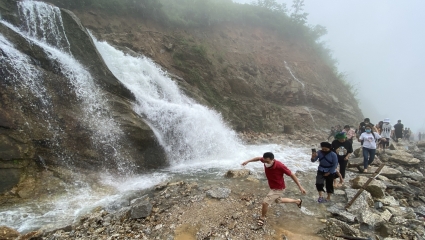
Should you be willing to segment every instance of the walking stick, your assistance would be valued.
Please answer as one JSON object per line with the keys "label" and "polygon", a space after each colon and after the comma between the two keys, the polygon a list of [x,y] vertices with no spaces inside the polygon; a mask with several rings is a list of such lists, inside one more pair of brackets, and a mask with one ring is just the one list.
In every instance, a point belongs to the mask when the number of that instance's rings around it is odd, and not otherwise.
{"label": "walking stick", "polygon": [[385,165],[386,164],[383,164],[379,166],[379,167],[375,172],[363,185],[358,191],[351,201],[345,206],[346,211],[354,202],[360,195],[370,183],[380,172]]}

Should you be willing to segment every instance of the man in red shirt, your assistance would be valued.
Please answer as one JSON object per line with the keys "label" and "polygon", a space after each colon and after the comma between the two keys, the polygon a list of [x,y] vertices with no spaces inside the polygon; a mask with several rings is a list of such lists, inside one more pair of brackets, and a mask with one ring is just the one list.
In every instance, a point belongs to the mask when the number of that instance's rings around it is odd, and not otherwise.
{"label": "man in red shirt", "polygon": [[299,208],[301,209],[302,199],[298,199],[284,198],[282,197],[284,189],[285,189],[284,174],[290,176],[299,188],[302,194],[306,194],[306,192],[299,182],[295,174],[290,171],[283,163],[275,159],[273,153],[269,152],[263,153],[263,157],[256,157],[252,159],[246,161],[241,164],[244,166],[248,164],[248,163],[253,162],[261,161],[264,165],[265,172],[268,182],[270,189],[269,193],[267,195],[264,199],[262,205],[262,215],[258,219],[257,226],[263,226],[265,221],[268,208],[273,202],[280,203],[296,203]]}

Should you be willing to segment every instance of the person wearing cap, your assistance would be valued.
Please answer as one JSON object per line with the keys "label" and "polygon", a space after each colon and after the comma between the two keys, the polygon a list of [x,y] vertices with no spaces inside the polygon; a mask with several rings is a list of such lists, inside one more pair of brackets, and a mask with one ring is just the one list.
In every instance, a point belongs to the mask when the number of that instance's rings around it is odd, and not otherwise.
{"label": "person wearing cap", "polygon": [[[338,163],[338,158],[335,152],[331,151],[332,147],[332,144],[328,142],[323,142],[319,145],[321,145],[321,150],[312,153],[311,161],[314,162],[319,161],[319,164],[316,177],[316,188],[319,194],[318,202],[322,203],[330,201],[331,195],[334,191],[333,180],[334,182],[334,177]],[[324,186],[326,187],[327,197],[326,199],[323,198]]]}
{"label": "person wearing cap", "polygon": [[332,151],[336,153],[338,158],[339,171],[343,179],[345,179],[345,173],[347,164],[350,156],[353,152],[352,144],[346,139],[346,133],[344,132],[340,132],[335,135],[335,139],[332,143]]}
{"label": "person wearing cap", "polygon": [[352,145],[353,143],[353,139],[355,136],[355,131],[352,129],[351,128],[349,125],[345,125],[343,130],[341,131],[346,133],[347,141],[349,141]]}
{"label": "person wearing cap", "polygon": [[395,137],[395,141],[399,141],[398,140],[403,138],[403,130],[404,126],[401,122],[401,120],[399,120],[398,119],[397,124],[394,125],[394,131]]}
{"label": "person wearing cap", "polygon": [[365,131],[359,138],[359,141],[364,141],[362,149],[363,153],[364,161],[364,168],[363,172],[368,172],[368,167],[374,160],[376,152],[376,144],[377,140],[386,141],[386,139],[381,137],[377,132],[372,132],[373,125],[370,124],[366,126]]}
{"label": "person wearing cap", "polygon": [[262,211],[261,216],[257,220],[257,225],[261,227],[265,224],[266,216],[269,206],[273,203],[295,203],[300,209],[302,204],[302,199],[298,199],[286,198],[282,197],[285,187],[284,175],[289,175],[297,185],[302,194],[306,194],[306,190],[302,187],[295,174],[288,169],[283,163],[275,159],[274,158],[274,154],[270,152],[263,153],[263,157],[255,157],[242,163],[243,167],[244,166],[251,162],[261,161],[264,165],[265,174],[267,178],[270,189],[269,193],[267,195],[264,199],[262,205]]}
{"label": "person wearing cap", "polygon": [[390,120],[389,118],[385,118],[383,122],[381,134],[380,134],[384,139],[385,137],[386,141],[382,141],[381,140],[380,145],[383,150],[384,153],[387,146],[388,148],[391,136],[394,134],[394,131],[391,124],[390,125]]}

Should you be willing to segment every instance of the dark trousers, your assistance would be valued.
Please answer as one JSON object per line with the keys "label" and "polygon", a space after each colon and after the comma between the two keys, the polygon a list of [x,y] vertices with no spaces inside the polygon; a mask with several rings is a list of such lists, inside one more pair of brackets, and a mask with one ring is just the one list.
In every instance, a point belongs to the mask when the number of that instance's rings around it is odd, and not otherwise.
{"label": "dark trousers", "polygon": [[339,171],[343,179],[344,178],[345,180],[346,165],[347,167],[348,161],[344,160],[345,156],[338,156],[338,161],[339,167],[340,165]]}
{"label": "dark trousers", "polygon": [[373,162],[375,157],[376,149],[371,149],[363,147],[362,149],[363,153],[364,161],[364,169],[367,169],[369,164],[370,165]]}
{"label": "dark trousers", "polygon": [[324,176],[325,172],[319,171],[318,169],[316,177],[316,187],[317,191],[321,191],[324,192],[324,186],[326,186],[326,192],[329,193],[333,193],[334,191],[333,182],[334,178],[334,174],[329,174],[328,176]]}

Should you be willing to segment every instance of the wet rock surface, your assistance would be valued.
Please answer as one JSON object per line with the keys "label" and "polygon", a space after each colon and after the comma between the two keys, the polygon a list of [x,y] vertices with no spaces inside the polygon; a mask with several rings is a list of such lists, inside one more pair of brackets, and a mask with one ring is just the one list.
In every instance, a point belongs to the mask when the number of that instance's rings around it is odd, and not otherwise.
{"label": "wet rock surface", "polygon": [[[317,194],[314,189],[314,171],[301,173],[297,173],[302,183],[308,190],[307,196],[301,196],[304,200],[302,210],[290,204],[271,205],[265,226],[259,227],[256,221],[261,211],[261,203],[269,188],[263,176],[245,175],[234,178],[224,177],[215,183],[194,181],[164,182],[151,189],[146,196],[134,197],[113,210],[106,208],[99,208],[81,218],[71,226],[48,232],[41,231],[28,233],[43,239],[216,239],[347,239],[345,237],[364,239],[423,239],[425,235],[424,221],[425,213],[425,194],[422,180],[416,181],[403,175],[412,165],[399,165],[398,161],[389,161],[384,163],[401,170],[399,178],[391,179],[381,175],[377,176],[373,188],[367,188],[347,210],[346,205],[356,194],[360,185],[374,173],[359,173],[352,169],[344,186],[336,189],[332,202],[320,204],[315,201]],[[286,178],[289,185],[285,195],[295,198],[300,196],[294,184]],[[132,216],[132,208],[143,206],[143,215]],[[295,224],[301,219],[306,225],[316,222],[307,230]],[[384,190],[383,195],[375,195],[376,188]],[[250,181],[255,177],[257,182]],[[417,169],[421,173],[424,169]],[[235,173],[240,170],[231,170]]]}

